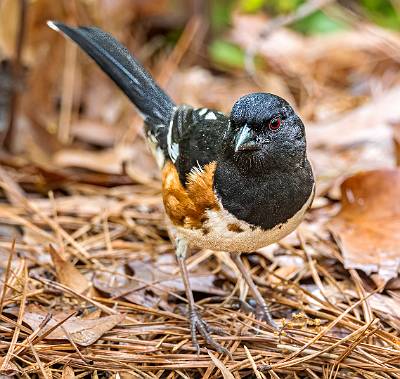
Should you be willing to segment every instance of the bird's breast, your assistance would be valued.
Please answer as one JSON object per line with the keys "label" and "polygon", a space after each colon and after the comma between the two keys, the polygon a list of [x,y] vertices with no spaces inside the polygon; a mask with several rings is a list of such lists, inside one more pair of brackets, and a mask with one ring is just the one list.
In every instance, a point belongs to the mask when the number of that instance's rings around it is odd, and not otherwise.
{"label": "bird's breast", "polygon": [[219,204],[219,209],[214,210],[210,209],[206,210],[203,224],[201,228],[193,228],[177,227],[176,230],[178,234],[187,239],[190,245],[195,247],[216,250],[234,252],[251,252],[268,245],[277,242],[296,229],[304,217],[305,213],[311,204],[313,195],[309,199],[299,211],[285,222],[277,225],[270,229],[265,230],[238,219]]}
{"label": "bird's breast", "polygon": [[216,163],[212,162],[201,169],[191,171],[185,186],[181,184],[176,168],[172,162],[168,162],[163,170],[162,181],[162,190],[165,209],[178,235],[186,239],[191,246],[201,248],[236,252],[250,252],[278,241],[291,232],[299,225],[312,201],[313,195],[312,193],[302,207],[284,222],[278,223],[272,227],[267,229],[256,226],[238,218],[226,209],[218,198],[213,187],[213,180],[216,167]]}

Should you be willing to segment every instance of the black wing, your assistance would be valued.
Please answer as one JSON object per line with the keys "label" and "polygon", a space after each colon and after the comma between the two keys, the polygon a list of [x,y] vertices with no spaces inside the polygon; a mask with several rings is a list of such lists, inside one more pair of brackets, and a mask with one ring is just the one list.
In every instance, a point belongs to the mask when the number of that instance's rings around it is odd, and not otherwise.
{"label": "black wing", "polygon": [[229,126],[229,120],[223,113],[205,108],[195,109],[184,105],[177,108],[169,128],[167,139],[168,152],[169,156],[175,165],[179,174],[181,183],[185,185],[188,174],[196,167],[200,169],[205,165],[213,161],[217,160],[224,142],[225,135]]}

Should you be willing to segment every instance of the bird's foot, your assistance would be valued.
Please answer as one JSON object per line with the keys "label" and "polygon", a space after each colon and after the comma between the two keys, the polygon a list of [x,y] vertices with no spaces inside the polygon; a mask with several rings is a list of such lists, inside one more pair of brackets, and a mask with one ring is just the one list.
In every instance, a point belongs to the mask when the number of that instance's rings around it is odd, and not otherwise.
{"label": "bird's foot", "polygon": [[257,319],[267,322],[273,329],[278,330],[278,326],[273,319],[269,310],[268,306],[265,304],[261,304],[257,303],[256,308],[255,314]]}
{"label": "bird's foot", "polygon": [[279,330],[278,326],[273,319],[270,312],[268,307],[265,303],[263,304],[258,303],[258,302],[253,299],[252,299],[247,302],[242,302],[241,300],[241,306],[244,311],[250,312],[254,314],[257,320],[265,321],[267,323],[273,328],[277,330]]}
{"label": "bird's foot", "polygon": [[197,310],[190,310],[189,316],[191,335],[193,345],[197,350],[198,355],[200,352],[200,348],[197,337],[197,331],[205,340],[206,344],[214,348],[217,352],[231,356],[230,352],[226,348],[222,346],[213,339],[210,335],[210,333],[214,333],[220,335],[227,334],[220,328],[216,328],[208,325],[208,323],[202,319]]}

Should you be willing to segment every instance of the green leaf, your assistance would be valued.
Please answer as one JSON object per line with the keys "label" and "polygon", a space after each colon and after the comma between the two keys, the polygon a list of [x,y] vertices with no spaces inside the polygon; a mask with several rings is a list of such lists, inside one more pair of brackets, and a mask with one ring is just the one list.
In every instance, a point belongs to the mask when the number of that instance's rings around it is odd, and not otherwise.
{"label": "green leaf", "polygon": [[218,30],[230,24],[231,19],[231,15],[234,4],[234,0],[219,0],[210,2],[211,10],[211,23],[213,28]]}
{"label": "green leaf", "polygon": [[317,11],[294,24],[293,27],[296,30],[305,34],[323,34],[335,32],[348,28],[344,22],[331,18],[321,11]]}
{"label": "green leaf", "polygon": [[362,5],[365,10],[365,12],[370,19],[377,24],[384,27],[391,28],[396,30],[400,30],[400,12],[398,12],[391,2],[386,0],[361,0]]}
{"label": "green leaf", "polygon": [[297,7],[303,3],[304,3],[304,0],[266,0],[265,3],[266,6],[274,11],[278,14],[287,13],[292,12],[297,9]]}
{"label": "green leaf", "polygon": [[243,12],[248,13],[254,13],[260,10],[265,4],[265,0],[241,0],[240,3],[240,8]]}
{"label": "green leaf", "polygon": [[245,55],[242,49],[238,46],[229,42],[222,40],[214,40],[209,47],[209,53],[211,58],[213,62],[219,65],[226,66],[232,68],[243,68],[244,66]]}

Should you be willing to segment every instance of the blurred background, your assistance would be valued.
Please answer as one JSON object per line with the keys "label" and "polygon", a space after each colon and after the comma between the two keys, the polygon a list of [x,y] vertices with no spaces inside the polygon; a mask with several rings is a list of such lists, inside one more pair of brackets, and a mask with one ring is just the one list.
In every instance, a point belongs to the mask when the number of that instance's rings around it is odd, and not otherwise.
{"label": "blurred background", "polygon": [[[400,40],[397,33],[400,28],[400,2],[396,0],[311,1],[295,0],[185,0],[72,0],[55,2],[50,0],[0,0],[0,131],[2,148],[1,161],[10,168],[37,173],[21,181],[27,185],[44,185],[45,190],[64,180],[76,179],[96,183],[115,184],[151,180],[158,175],[143,143],[141,121],[128,101],[98,68],[71,43],[47,27],[46,21],[52,19],[74,24],[96,25],[111,33],[124,43],[155,77],[176,102],[221,109],[227,112],[238,97],[250,92],[265,91],[283,96],[296,107],[308,126],[310,147],[315,146],[312,157],[320,178],[335,178],[343,171],[382,165],[393,165],[392,145],[388,138],[391,132],[389,123],[396,123],[400,115],[396,102],[400,97],[391,91],[399,86]],[[332,162],[332,148],[338,157]],[[373,98],[374,105],[365,109]],[[351,111],[362,110],[357,116]]]}
{"label": "blurred background", "polygon": [[[232,351],[234,362],[224,361],[237,378],[254,378],[252,369],[277,363],[278,375],[256,373],[256,378],[343,377],[385,378],[399,371],[400,283],[398,276],[400,265],[400,169],[400,113],[400,0],[0,0],[0,375],[37,375],[47,378],[73,378],[75,374],[104,378],[113,370],[115,378],[228,378],[221,361],[216,371],[205,348],[199,357],[191,346],[181,282],[173,248],[168,237],[160,191],[159,172],[143,140],[142,121],[131,104],[98,67],[72,44],[46,25],[46,20],[58,20],[74,25],[95,25],[109,32],[129,48],[177,103],[229,111],[237,98],[250,92],[271,92],[287,99],[296,109],[306,125],[308,149],[317,179],[317,193],[312,207],[298,230],[280,242],[243,257],[284,332],[277,334],[265,328],[244,308],[248,289],[228,255],[207,250],[193,251],[188,261],[194,295],[210,322],[230,332],[223,342]],[[52,314],[51,325],[71,317],[63,330],[58,329],[44,340],[34,338]],[[291,352],[313,343],[303,364]],[[318,340],[322,326],[329,325],[329,335]],[[285,338],[285,329],[290,329],[297,338]],[[383,291],[363,301],[372,290]],[[132,376],[115,374],[128,368]],[[380,168],[362,176],[353,173]]]}

